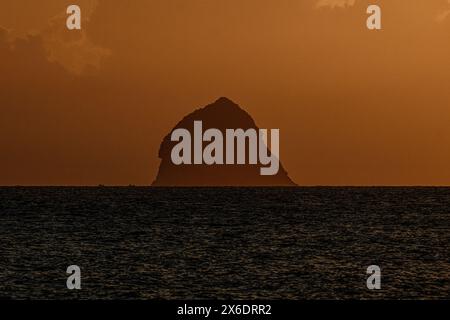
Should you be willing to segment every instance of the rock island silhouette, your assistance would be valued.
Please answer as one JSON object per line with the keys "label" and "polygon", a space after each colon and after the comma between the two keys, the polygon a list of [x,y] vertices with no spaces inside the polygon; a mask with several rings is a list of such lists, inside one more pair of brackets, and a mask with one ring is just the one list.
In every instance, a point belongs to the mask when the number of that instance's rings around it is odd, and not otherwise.
{"label": "rock island silhouette", "polygon": [[[159,157],[161,161],[157,176],[152,186],[184,186],[188,187],[195,186],[209,187],[224,186],[297,186],[289,177],[281,162],[277,175],[266,176],[260,175],[260,166],[251,164],[215,165],[201,164],[203,165],[175,165],[171,160],[171,154],[172,148],[178,143],[171,140],[171,134],[175,129],[183,128],[187,130],[193,135],[193,127],[194,121],[202,121],[204,130],[214,128],[224,132],[228,129],[252,129],[259,130],[252,117],[238,105],[227,98],[223,97],[213,103],[203,108],[194,111],[186,116],[166,135],[161,144],[159,151]],[[226,152],[224,149],[224,157]]]}

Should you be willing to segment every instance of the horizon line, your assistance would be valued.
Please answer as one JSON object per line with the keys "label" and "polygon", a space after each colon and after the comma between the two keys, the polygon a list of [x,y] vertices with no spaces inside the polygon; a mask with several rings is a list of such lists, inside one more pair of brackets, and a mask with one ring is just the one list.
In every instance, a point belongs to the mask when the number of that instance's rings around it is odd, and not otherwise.
{"label": "horizon line", "polygon": [[104,184],[92,185],[33,185],[25,185],[18,184],[14,185],[0,185],[0,188],[76,188],[157,188],[227,188],[400,188],[404,187],[417,188],[450,188],[450,185],[412,184],[407,184],[403,185],[399,184],[385,185],[381,184],[367,185],[327,185],[306,185],[284,186],[270,185],[240,186],[236,185],[212,186],[159,186],[131,184],[127,185],[108,185]]}

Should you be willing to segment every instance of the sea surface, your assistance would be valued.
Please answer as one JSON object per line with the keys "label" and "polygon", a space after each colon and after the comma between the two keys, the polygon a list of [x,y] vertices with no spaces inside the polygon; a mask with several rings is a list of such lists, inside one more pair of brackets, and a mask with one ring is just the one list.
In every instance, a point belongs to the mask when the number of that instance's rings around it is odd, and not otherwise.
{"label": "sea surface", "polygon": [[[0,299],[236,299],[412,299],[450,299],[450,188],[139,188],[135,187],[63,188],[58,187],[26,188],[0,188]],[[82,290],[67,290],[68,265],[78,265],[81,269]],[[381,290],[367,290],[367,268],[370,264],[381,267]]]}

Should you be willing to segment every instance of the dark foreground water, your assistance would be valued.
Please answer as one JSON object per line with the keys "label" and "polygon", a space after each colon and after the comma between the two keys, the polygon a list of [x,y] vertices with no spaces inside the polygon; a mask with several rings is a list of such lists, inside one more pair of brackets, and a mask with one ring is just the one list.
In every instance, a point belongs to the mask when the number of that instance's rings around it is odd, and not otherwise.
{"label": "dark foreground water", "polygon": [[[155,298],[182,299],[224,298],[313,299],[321,298],[450,298],[450,188],[224,188],[212,189],[92,188],[0,188],[0,298],[88,298],[150,299]],[[82,291],[66,290],[66,268],[74,263],[82,268]],[[366,288],[366,267],[375,264],[382,268],[382,290],[371,291]]]}

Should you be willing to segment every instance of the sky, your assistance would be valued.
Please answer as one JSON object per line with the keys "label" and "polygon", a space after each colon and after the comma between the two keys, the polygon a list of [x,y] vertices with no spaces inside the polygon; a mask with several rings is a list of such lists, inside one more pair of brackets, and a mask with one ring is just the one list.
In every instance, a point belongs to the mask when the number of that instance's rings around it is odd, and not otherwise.
{"label": "sky", "polygon": [[[187,114],[225,95],[250,113],[259,128],[280,128],[280,160],[292,179],[300,185],[450,185],[450,0],[136,0],[132,1],[110,0],[2,0],[0,13],[0,185],[150,185],[159,166],[158,149],[163,137]],[[66,7],[77,3],[82,9],[82,31],[69,31],[66,27]],[[366,10],[369,4],[378,4],[382,11],[382,30],[371,31],[366,28]]]}

